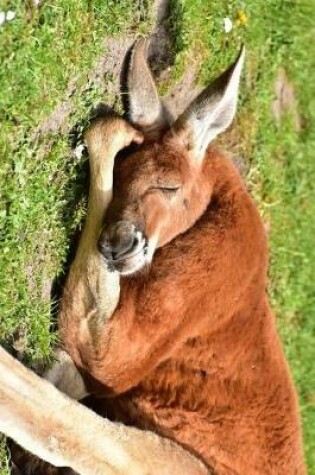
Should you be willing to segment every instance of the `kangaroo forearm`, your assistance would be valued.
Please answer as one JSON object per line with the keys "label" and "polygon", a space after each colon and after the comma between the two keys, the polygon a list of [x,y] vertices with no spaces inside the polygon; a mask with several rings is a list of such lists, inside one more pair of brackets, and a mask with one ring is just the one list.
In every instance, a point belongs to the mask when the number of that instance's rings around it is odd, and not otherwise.
{"label": "kangaroo forearm", "polygon": [[61,331],[65,334],[69,331],[72,335],[74,330],[71,326],[76,325],[76,331],[80,333],[80,323],[86,319],[92,319],[95,327],[95,321],[105,321],[112,313],[117,303],[119,295],[119,277],[117,272],[109,272],[101,255],[98,251],[97,246],[105,212],[112,197],[114,159],[118,152],[133,141],[142,142],[142,135],[123,120],[117,117],[109,117],[95,120],[86,133],[85,138],[88,146],[90,169],[90,185],[88,205],[86,220],[74,262],[71,266],[64,293],[65,297],[61,309],[59,319]]}
{"label": "kangaroo forearm", "polygon": [[[101,230],[103,217],[112,196],[114,158],[120,148],[113,143],[113,125],[111,121],[104,122],[96,121],[90,128],[86,134],[86,138],[90,159],[90,185],[88,207],[85,224],[74,261],[71,266],[65,289],[65,294],[70,295],[72,299],[67,299],[68,306],[63,305],[60,317],[61,327],[65,324],[64,320],[68,317],[75,314],[75,310],[71,305],[72,301],[76,305],[81,306],[81,312],[79,319],[86,317],[96,308],[100,300],[104,295],[105,305],[101,305],[102,309],[112,311],[117,302],[119,291],[118,276],[113,273],[109,273],[97,248],[97,243]],[[117,127],[120,122],[116,118]],[[113,305],[109,305],[113,299]]]}

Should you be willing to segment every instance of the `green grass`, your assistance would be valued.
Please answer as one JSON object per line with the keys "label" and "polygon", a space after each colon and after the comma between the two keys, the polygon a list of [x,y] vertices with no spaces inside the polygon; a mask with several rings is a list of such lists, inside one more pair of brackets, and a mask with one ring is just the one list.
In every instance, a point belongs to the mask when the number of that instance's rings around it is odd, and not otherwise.
{"label": "green grass", "polygon": [[[46,290],[50,281],[63,272],[71,239],[80,225],[85,208],[85,158],[74,160],[67,132],[77,124],[84,124],[91,108],[101,100],[111,103],[115,101],[101,81],[91,81],[90,74],[100,55],[106,53],[105,36],[122,37],[131,32],[145,33],[150,27],[150,2],[85,0],[71,2],[64,0],[46,1],[39,11],[19,2],[2,2],[0,9],[9,8],[17,12],[17,18],[0,29],[0,151],[0,256],[0,340],[10,347],[18,328],[27,360],[50,356],[50,344],[55,338],[50,332],[51,302]],[[245,41],[248,53],[245,77],[242,84],[239,113],[234,127],[223,141],[237,155],[241,156],[251,166],[248,179],[265,220],[270,226],[271,269],[270,274],[270,292],[284,346],[299,393],[304,427],[304,445],[310,474],[315,474],[315,295],[313,282],[315,271],[314,221],[315,205],[314,197],[315,165],[313,157],[315,138],[311,125],[315,120],[314,43],[314,1],[260,0],[237,1],[171,0],[170,26],[176,57],[169,80],[159,86],[163,91],[180,79],[187,68],[195,68],[201,83],[205,84],[234,57],[240,43]],[[290,114],[283,118],[280,126],[275,125],[271,112],[275,77],[280,66],[284,66],[296,92],[302,123],[301,132],[295,132]],[[67,102],[72,111],[61,131],[36,140],[33,133],[61,102]],[[233,29],[228,35],[223,31],[223,19],[226,15],[233,21]],[[0,475],[7,474],[5,455],[0,456]],[[109,87],[113,79],[109,75],[105,82]],[[4,446],[0,444],[0,454],[4,452]]]}

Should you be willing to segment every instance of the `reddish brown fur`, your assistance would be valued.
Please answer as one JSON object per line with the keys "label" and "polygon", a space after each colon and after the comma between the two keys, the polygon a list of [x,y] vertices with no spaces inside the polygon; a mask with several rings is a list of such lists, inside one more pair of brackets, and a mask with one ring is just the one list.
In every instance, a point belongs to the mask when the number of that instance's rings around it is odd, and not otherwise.
{"label": "reddish brown fur", "polygon": [[[238,173],[229,160],[210,147],[201,167],[193,161],[183,142],[168,133],[160,143],[152,143],[117,164],[114,197],[107,219],[139,219],[149,237],[155,233],[157,225],[164,225],[151,267],[134,276],[121,279],[121,292],[119,305],[110,320],[106,322],[91,344],[80,331],[81,311],[66,301],[72,297],[65,295],[63,307],[71,310],[61,312],[60,327],[65,347],[80,368],[94,377],[89,379],[90,388],[100,396],[108,398],[98,403],[103,414],[141,428],[148,428],[177,441],[197,455],[219,475],[231,474],[298,475],[305,473],[302,454],[299,417],[295,392],[277,335],[274,318],[269,306],[267,294],[267,249],[265,231],[257,210]],[[183,186],[180,198],[166,197],[159,191],[146,192],[158,176],[167,183],[179,179]]]}

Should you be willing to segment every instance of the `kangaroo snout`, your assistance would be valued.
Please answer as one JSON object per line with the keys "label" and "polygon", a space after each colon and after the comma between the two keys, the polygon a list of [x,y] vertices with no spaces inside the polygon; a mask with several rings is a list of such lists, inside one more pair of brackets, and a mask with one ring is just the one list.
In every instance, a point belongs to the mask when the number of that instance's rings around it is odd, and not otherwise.
{"label": "kangaroo snout", "polygon": [[110,224],[104,226],[98,244],[99,250],[106,260],[112,263],[116,262],[131,256],[143,249],[145,245],[145,239],[141,231],[136,230],[135,226],[125,221],[118,221],[118,222]]}

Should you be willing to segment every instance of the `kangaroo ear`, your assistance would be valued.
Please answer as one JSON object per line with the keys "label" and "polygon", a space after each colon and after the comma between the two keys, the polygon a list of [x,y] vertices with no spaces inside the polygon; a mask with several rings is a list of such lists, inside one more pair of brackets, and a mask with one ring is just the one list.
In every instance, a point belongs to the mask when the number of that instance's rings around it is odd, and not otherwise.
{"label": "kangaroo ear", "polygon": [[240,51],[235,62],[220,76],[204,90],[200,94],[188,107],[184,112],[177,120],[174,125],[174,133],[187,142],[187,146],[198,160],[202,160],[209,144],[216,136],[224,131],[231,123],[235,115],[237,103],[239,85],[242,68],[244,62],[245,50],[244,45]]}
{"label": "kangaroo ear", "polygon": [[146,135],[155,135],[166,128],[170,125],[170,117],[163,104],[159,98],[156,86],[146,58],[147,58],[148,41],[142,38],[137,40],[132,50],[127,77],[127,84],[129,108],[129,120]]}

